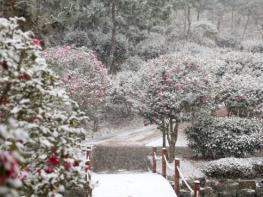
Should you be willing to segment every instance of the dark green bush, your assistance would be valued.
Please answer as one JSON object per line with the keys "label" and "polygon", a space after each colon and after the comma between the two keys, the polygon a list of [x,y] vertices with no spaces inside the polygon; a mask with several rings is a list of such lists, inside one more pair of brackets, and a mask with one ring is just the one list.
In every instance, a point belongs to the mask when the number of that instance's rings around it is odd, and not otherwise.
{"label": "dark green bush", "polygon": [[186,132],[190,147],[194,153],[196,157],[213,158],[236,157],[245,157],[256,152],[256,151],[261,149],[263,146],[263,125],[262,121],[255,119],[250,119],[235,117],[204,117],[194,123],[192,127],[188,128]]}

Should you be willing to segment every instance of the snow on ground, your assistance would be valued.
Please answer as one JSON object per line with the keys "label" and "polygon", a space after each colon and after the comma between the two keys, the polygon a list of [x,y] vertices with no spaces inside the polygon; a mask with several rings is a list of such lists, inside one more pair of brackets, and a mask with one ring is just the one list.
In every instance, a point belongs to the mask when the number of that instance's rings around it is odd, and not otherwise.
{"label": "snow on ground", "polygon": [[[184,131],[181,130],[181,131],[178,136],[178,140],[177,141],[176,146],[181,147],[187,147],[187,142],[188,144]],[[152,141],[151,142],[146,144],[146,146],[152,146],[161,147],[162,145],[162,137],[159,138],[159,139]]]}
{"label": "snow on ground", "polygon": [[[92,139],[90,139],[87,143],[95,145],[99,144],[106,145],[128,145],[149,146],[162,146],[162,136],[161,131],[157,129],[158,128],[154,125],[151,125],[143,127],[134,129],[129,129],[123,130],[106,135],[102,136]],[[188,124],[184,123],[180,125],[179,129],[178,140],[176,146],[186,147],[187,146],[187,142],[186,137],[184,131]]]}
{"label": "snow on ground", "polygon": [[95,185],[93,192],[93,197],[165,197],[176,197],[175,193],[168,181],[161,176],[156,174],[150,173],[131,174],[127,173],[119,174],[98,174],[92,173],[92,181]]}
{"label": "snow on ground", "polygon": [[[182,171],[185,178],[190,179],[201,178],[205,176],[201,169],[210,161],[200,160],[196,160],[183,158],[179,158],[180,160],[180,165],[181,171]],[[170,163],[169,166],[168,168],[167,166],[167,175],[172,177],[173,175],[174,177],[174,163]],[[161,173],[162,169],[162,166],[161,157],[158,156],[157,165],[157,172],[160,173]]]}

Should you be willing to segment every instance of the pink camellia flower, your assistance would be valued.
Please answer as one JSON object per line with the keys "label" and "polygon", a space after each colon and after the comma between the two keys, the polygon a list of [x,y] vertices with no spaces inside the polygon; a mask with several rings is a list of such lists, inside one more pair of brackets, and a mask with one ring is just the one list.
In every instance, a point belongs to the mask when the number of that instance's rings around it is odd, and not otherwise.
{"label": "pink camellia flower", "polygon": [[23,171],[21,171],[19,177],[19,178],[21,181],[25,181],[29,176],[29,172],[25,170]]}
{"label": "pink camellia flower", "polygon": [[19,168],[16,160],[12,154],[13,153],[7,152],[0,152],[0,170],[1,168],[0,175],[0,185],[5,183],[7,179],[14,179],[18,177],[19,172]]}
{"label": "pink camellia flower", "polygon": [[41,41],[38,39],[33,39],[32,42],[33,45],[36,46],[41,47]]}
{"label": "pink camellia flower", "polygon": [[206,96],[202,96],[201,99],[202,104],[203,103],[207,103],[208,101],[208,97]]}
{"label": "pink camellia flower", "polygon": [[70,161],[64,161],[64,168],[67,172],[68,171],[72,168],[72,165]]}
{"label": "pink camellia flower", "polygon": [[183,85],[181,84],[176,84],[175,87],[176,91],[183,91],[184,89]]}
{"label": "pink camellia flower", "polygon": [[54,152],[49,158],[48,160],[48,164],[54,166],[56,166],[60,164],[60,161],[58,157]]}

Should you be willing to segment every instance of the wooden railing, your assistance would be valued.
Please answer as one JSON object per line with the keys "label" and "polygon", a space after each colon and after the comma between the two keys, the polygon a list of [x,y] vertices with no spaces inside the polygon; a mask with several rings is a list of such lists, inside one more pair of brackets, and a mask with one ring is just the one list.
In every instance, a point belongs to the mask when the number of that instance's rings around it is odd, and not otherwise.
{"label": "wooden railing", "polygon": [[[180,167],[180,161],[179,159],[175,159],[174,162],[174,166],[171,166],[168,161],[167,158],[167,149],[163,147],[162,152],[161,160],[162,166],[162,171],[160,174],[165,178],[167,178],[167,168],[168,168],[173,171],[174,171],[174,190],[177,196],[179,197],[180,195],[180,177],[184,183],[194,197],[200,197],[200,181],[198,180],[197,179],[194,183],[194,188],[191,188],[191,187],[187,182],[184,176]],[[157,149],[158,148],[154,147],[152,149],[152,171],[153,173],[157,173],[157,160],[159,160],[159,158],[157,158]]]}

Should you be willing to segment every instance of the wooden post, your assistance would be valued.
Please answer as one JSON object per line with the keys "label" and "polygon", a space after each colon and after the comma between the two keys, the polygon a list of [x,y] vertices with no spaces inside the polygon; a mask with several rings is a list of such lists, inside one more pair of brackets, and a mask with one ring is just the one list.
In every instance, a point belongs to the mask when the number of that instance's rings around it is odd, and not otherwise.
{"label": "wooden post", "polygon": [[174,162],[175,166],[173,167],[175,167],[174,182],[174,190],[177,196],[179,197],[180,193],[180,181],[179,183],[180,179],[180,176],[178,168],[180,167],[180,161],[179,159],[175,159]]}
{"label": "wooden post", "polygon": [[90,158],[88,159],[90,159],[91,153],[91,147],[88,147],[87,150],[86,155],[86,159]]}
{"label": "wooden post", "polygon": [[86,172],[89,170],[91,170],[91,157],[90,159],[91,155],[91,151],[92,151],[91,147],[89,147],[87,148],[86,157],[86,164],[85,162],[86,166]]}
{"label": "wooden post", "polygon": [[152,149],[152,160],[153,164],[152,169],[153,173],[156,173],[156,160],[155,156],[157,155],[157,149],[158,148],[154,147]]}
{"label": "wooden post", "polygon": [[167,149],[166,148],[162,148],[162,175],[165,179],[166,177],[166,165],[165,156],[167,160]]}
{"label": "wooden post", "polygon": [[200,181],[197,180],[193,183],[195,183],[194,188],[194,197],[200,197]]}

